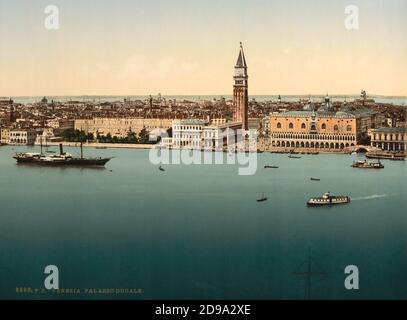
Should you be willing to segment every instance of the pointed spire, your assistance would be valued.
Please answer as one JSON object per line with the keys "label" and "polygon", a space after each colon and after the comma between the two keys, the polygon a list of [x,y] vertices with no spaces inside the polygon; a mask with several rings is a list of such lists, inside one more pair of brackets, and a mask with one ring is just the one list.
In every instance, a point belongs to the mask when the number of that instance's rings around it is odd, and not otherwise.
{"label": "pointed spire", "polygon": [[243,68],[247,68],[246,60],[245,57],[244,53],[243,46],[242,42],[240,42],[240,50],[236,65],[236,67]]}

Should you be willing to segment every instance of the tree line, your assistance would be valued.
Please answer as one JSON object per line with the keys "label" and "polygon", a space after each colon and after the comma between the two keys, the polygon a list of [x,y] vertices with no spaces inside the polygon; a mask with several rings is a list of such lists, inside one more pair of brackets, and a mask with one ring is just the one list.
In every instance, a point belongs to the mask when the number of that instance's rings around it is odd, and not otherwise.
{"label": "tree line", "polygon": [[91,133],[87,133],[83,131],[79,130],[70,129],[66,130],[62,133],[62,137],[64,141],[71,142],[78,142],[95,141],[101,143],[109,143],[132,144],[146,144],[157,143],[150,141],[150,132],[144,127],[139,134],[129,130],[126,137],[122,137],[112,136],[109,132],[107,135],[103,135],[97,134],[96,137]]}

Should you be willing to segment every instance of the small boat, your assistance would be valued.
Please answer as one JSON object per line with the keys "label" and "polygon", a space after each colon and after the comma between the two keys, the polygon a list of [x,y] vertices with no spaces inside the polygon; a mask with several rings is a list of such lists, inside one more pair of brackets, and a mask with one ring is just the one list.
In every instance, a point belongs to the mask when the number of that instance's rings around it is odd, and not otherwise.
{"label": "small boat", "polygon": [[94,148],[98,149],[107,149],[107,147],[103,146],[98,146]]}
{"label": "small boat", "polygon": [[326,205],[330,206],[334,205],[347,204],[351,202],[351,200],[349,196],[332,196],[330,192],[326,193],[321,197],[315,197],[308,200],[307,205],[308,206],[326,206]]}
{"label": "small boat", "polygon": [[280,167],[276,166],[273,166],[267,165],[263,167],[266,169],[277,169]]}
{"label": "small boat", "polygon": [[263,196],[259,198],[258,197],[257,202],[264,202],[268,200],[268,197],[266,195],[261,195]]}
{"label": "small boat", "polygon": [[268,198],[267,197],[263,197],[258,199],[257,198],[257,202],[264,202],[268,200]]}
{"label": "small boat", "polygon": [[311,181],[321,181],[321,179],[317,178],[311,178]]}
{"label": "small boat", "polygon": [[302,159],[300,158],[302,157],[298,156],[289,155],[289,158],[292,159]]}
{"label": "small boat", "polygon": [[376,162],[369,162],[366,160],[362,161],[355,161],[352,166],[354,168],[371,169],[383,169],[384,167],[384,166],[380,161]]}
{"label": "small boat", "polygon": [[164,172],[165,170],[161,165],[159,168],[160,171]]}

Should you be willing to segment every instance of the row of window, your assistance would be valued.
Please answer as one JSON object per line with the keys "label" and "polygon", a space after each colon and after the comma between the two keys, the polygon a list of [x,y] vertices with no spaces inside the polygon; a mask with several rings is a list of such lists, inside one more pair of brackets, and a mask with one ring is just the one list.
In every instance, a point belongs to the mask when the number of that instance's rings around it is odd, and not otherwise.
{"label": "row of window", "polygon": [[395,151],[405,151],[406,149],[406,144],[404,143],[388,143],[376,142],[378,143],[373,142],[371,146],[376,147],[384,150]]}
{"label": "row of window", "polygon": [[281,139],[291,139],[312,140],[329,140],[350,141],[356,141],[356,136],[352,135],[333,135],[319,134],[315,135],[299,134],[291,134],[283,133],[285,134],[275,133],[273,135],[272,133],[272,138]]}
{"label": "row of window", "polygon": [[[15,137],[21,137],[19,136],[23,137],[26,137],[27,135],[27,133],[25,132],[21,133],[10,133],[10,136]],[[31,133],[30,135],[32,135]]]}
{"label": "row of window", "polygon": [[35,140],[34,139],[20,138],[11,138],[10,140],[9,138],[9,143],[14,144],[25,144],[29,143],[33,144]]}
{"label": "row of window", "polygon": [[355,146],[355,144],[353,143],[331,143],[325,142],[327,143],[321,142],[309,142],[277,141],[273,141],[272,144],[273,147],[277,147],[298,148],[302,148],[323,149],[337,149],[339,150]]}
{"label": "row of window", "polygon": [[[350,125],[349,124],[346,128],[346,129],[348,132],[352,131],[352,126]],[[327,125],[325,123],[321,125],[322,130],[326,130],[327,129]],[[281,122],[277,123],[277,129],[281,129],[282,128],[282,124],[280,123]],[[289,123],[289,129],[294,129],[294,125],[293,123]],[[304,123],[301,124],[301,129],[306,129],[306,124]],[[334,126],[334,131],[339,131],[339,126],[337,125]],[[315,130],[314,131],[317,129],[315,125],[313,125],[312,127],[311,125],[311,130]]]}
{"label": "row of window", "polygon": [[180,134],[175,134],[173,135],[174,139],[201,139],[201,135],[199,134],[189,134],[184,133]]}
{"label": "row of window", "polygon": [[173,130],[202,130],[202,126],[196,126],[190,125],[192,126],[175,125],[173,128],[175,129]]}
{"label": "row of window", "polygon": [[[404,141],[404,135],[400,134],[374,134],[373,139],[374,140],[394,141]],[[393,138],[394,136],[394,140]]]}

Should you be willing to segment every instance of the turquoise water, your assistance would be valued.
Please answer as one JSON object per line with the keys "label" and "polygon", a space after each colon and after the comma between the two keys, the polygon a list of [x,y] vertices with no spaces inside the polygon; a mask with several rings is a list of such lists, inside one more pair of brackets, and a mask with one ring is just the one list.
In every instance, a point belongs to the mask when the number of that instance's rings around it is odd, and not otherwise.
{"label": "turquoise water", "polygon": [[[115,156],[105,170],[69,168],[42,168],[16,165],[11,157],[14,152],[27,150],[26,148],[0,147],[0,298],[37,299],[119,299],[305,299],[305,279],[293,273],[305,271],[302,266],[310,249],[314,260],[313,271],[326,273],[311,280],[311,298],[344,299],[407,298],[407,210],[406,163],[385,161],[386,169],[375,171],[351,169],[350,164],[359,156],[339,155],[303,156],[302,160],[289,159],[284,155],[259,154],[257,174],[253,176],[238,176],[238,166],[218,165],[194,166],[167,165],[165,174],[149,163],[147,150],[104,150],[86,149],[86,155]],[[53,293],[16,293],[16,287],[44,288],[44,267],[55,264],[60,270],[60,288],[77,288],[82,290],[80,294],[68,295]],[[307,198],[327,192],[352,196],[351,205],[328,208],[306,208]],[[360,291],[347,291],[344,287],[346,265],[358,265],[360,272]],[[141,294],[88,295],[84,293],[85,288],[141,288]],[[269,202],[257,203],[256,199],[263,192],[269,196]],[[275,170],[262,169],[265,164],[281,166]],[[322,182],[311,182],[310,177],[322,178]]]}

